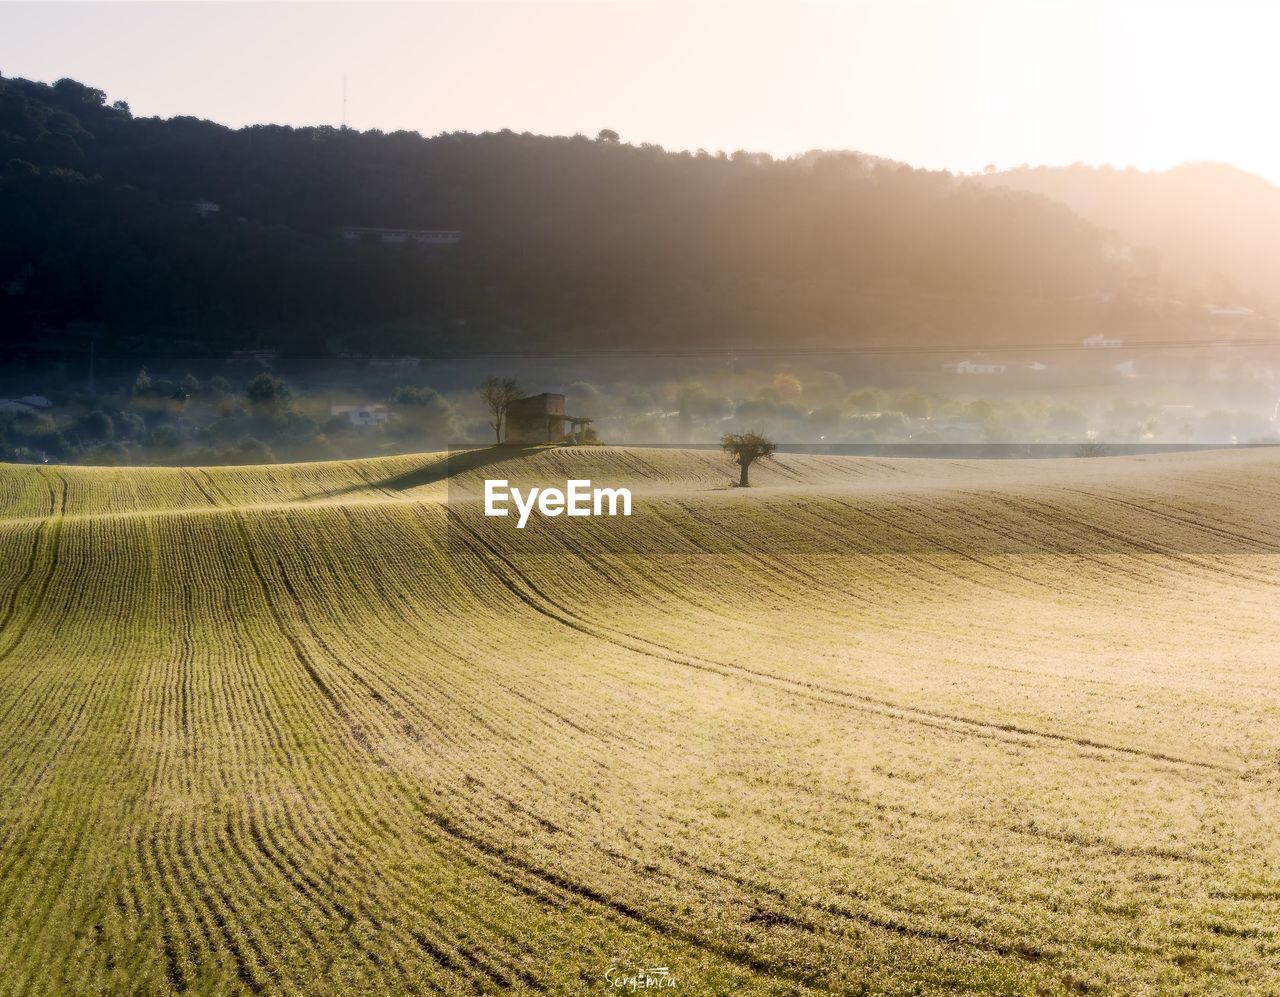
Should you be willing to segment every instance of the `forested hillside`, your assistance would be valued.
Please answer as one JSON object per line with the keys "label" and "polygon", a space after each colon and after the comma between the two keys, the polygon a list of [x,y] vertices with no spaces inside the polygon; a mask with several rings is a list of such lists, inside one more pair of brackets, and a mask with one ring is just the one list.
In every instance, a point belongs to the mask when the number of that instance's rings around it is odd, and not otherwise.
{"label": "forested hillside", "polygon": [[1095,224],[1118,233],[1122,240],[1149,248],[1167,275],[1185,284],[1203,303],[1230,304],[1244,301],[1257,306],[1280,296],[1280,189],[1263,178],[1223,164],[1190,163],[1162,172],[1077,164],[1067,167],[1026,167],[985,175],[980,180],[991,187],[1039,193],[1059,201]]}
{"label": "forested hillside", "polygon": [[[81,83],[0,79],[0,314],[6,344],[56,348],[68,323],[103,323],[106,350],[209,352],[255,346],[305,353],[560,347],[609,349],[666,344],[861,343],[968,336],[977,340],[1074,335],[1082,316],[1096,324],[1109,319],[1099,302],[1134,279],[1101,232],[1049,200],[846,153],[780,161],[754,154],[689,154],[627,144],[608,131],[594,139],[510,133],[420,135],[264,125],[235,130],[192,118],[134,118],[125,104]],[[460,245],[438,249],[343,245],[340,227],[356,225],[463,230]],[[218,214],[202,218],[191,206],[197,200],[217,203]]]}

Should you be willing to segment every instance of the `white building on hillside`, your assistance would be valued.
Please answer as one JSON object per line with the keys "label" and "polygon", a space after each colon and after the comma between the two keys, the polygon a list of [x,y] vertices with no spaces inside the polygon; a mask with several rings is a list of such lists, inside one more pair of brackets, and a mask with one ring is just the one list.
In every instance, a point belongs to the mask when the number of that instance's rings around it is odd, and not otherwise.
{"label": "white building on hillside", "polygon": [[339,416],[344,417],[354,426],[364,428],[383,424],[390,418],[390,414],[385,405],[375,404],[352,404],[350,405],[331,405],[330,410],[331,416]]}
{"label": "white building on hillside", "polygon": [[1004,374],[1007,369],[1007,364],[965,360],[955,364],[956,373],[964,375],[989,375]]}

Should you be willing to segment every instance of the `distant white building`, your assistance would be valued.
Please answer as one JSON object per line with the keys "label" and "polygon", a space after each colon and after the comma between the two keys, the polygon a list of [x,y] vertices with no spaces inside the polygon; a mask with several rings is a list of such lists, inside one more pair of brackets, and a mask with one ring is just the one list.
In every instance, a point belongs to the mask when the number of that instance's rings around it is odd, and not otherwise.
{"label": "distant white building", "polygon": [[347,225],[342,227],[341,238],[349,244],[360,244],[368,242],[378,242],[386,244],[405,244],[410,243],[433,246],[446,246],[458,244],[462,238],[462,232],[458,230],[418,230]]}
{"label": "distant white building", "polygon": [[383,424],[390,418],[390,414],[385,405],[375,404],[353,404],[349,405],[331,405],[330,410],[331,416],[344,417],[354,426],[364,428]]}
{"label": "distant white building", "polygon": [[220,204],[207,200],[201,199],[192,202],[191,205],[193,211],[202,218],[210,218],[220,213]]}
{"label": "distant white building", "polygon": [[1103,334],[1096,334],[1083,340],[1083,346],[1086,348],[1120,348],[1123,344],[1123,340],[1118,338],[1112,338],[1108,337]]}
{"label": "distant white building", "polygon": [[1008,364],[983,362],[968,360],[964,360],[955,365],[956,373],[964,375],[993,375],[1006,373]]}

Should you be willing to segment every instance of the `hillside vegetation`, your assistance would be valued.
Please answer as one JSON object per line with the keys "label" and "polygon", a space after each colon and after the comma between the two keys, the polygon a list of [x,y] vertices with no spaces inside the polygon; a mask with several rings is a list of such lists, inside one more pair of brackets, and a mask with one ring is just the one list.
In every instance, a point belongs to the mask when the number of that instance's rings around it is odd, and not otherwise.
{"label": "hillside vegetation", "polygon": [[1222,163],[1189,163],[1162,172],[1075,165],[1067,167],[1027,166],[978,177],[984,185],[1042,194],[1066,206],[1100,228],[1117,232],[1127,243],[1144,249],[1147,256],[1138,258],[1137,267],[1183,283],[1183,290],[1204,302],[1228,305],[1246,302],[1261,310],[1280,299],[1280,267],[1275,263],[1280,252],[1280,189],[1265,179]]}
{"label": "hillside vegetation", "polygon": [[[747,152],[694,154],[620,142],[611,132],[594,139],[512,133],[420,135],[264,125],[235,130],[197,118],[134,118],[125,104],[81,83],[0,79],[0,282],[24,281],[23,294],[0,296],[0,344],[83,351],[84,343],[60,335],[66,323],[105,323],[100,351],[216,353],[235,347],[273,347],[297,353],[491,350],[497,348],[743,347],[748,345],[875,344],[963,339],[974,342],[1076,339],[1077,326],[1109,320],[1088,302],[1126,285],[1127,271],[1106,256],[1107,236],[1062,207],[1035,195],[983,188],[951,176],[854,154],[832,154],[785,161]],[[338,236],[343,225],[462,230],[463,243],[435,253],[402,246],[346,246]],[[219,205],[216,217],[200,218],[191,207],[198,200]]]}
{"label": "hillside vegetation", "polygon": [[[606,970],[667,966],[684,993],[916,992],[971,987],[1003,992],[1270,993],[1280,987],[1277,623],[1280,461],[1268,450],[1062,461],[972,462],[782,456],[753,470],[751,491],[727,488],[731,468],[714,452],[595,449],[486,451],[325,464],[199,469],[0,468],[0,966],[13,992],[314,992],[315,985],[352,992],[604,991]],[[576,476],[636,490],[632,520],[539,521],[520,533],[476,518],[473,493],[484,476],[543,483]]]}

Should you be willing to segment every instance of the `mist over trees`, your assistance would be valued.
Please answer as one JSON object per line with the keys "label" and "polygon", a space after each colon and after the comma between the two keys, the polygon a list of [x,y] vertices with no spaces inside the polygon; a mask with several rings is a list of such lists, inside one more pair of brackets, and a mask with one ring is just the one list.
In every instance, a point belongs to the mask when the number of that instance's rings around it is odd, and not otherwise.
{"label": "mist over trees", "polygon": [[1065,167],[1029,166],[982,175],[980,182],[987,186],[1038,193],[1053,198],[1100,227],[1116,231],[1127,242],[1139,248],[1133,264],[1138,271],[1159,271],[1185,285],[1181,292],[1205,304],[1247,304],[1260,308],[1280,298],[1280,189],[1263,178],[1221,163],[1189,163],[1162,172],[1077,164]]}
{"label": "mist over trees", "polygon": [[[759,154],[675,153],[626,142],[606,128],[595,139],[499,133],[436,135],[261,125],[236,130],[193,118],[134,118],[126,104],[70,79],[51,84],[0,78],[0,284],[20,290],[0,295],[4,344],[48,343],[69,323],[104,323],[106,350],[202,352],[257,346],[306,353],[568,348],[581,349],[897,343],[963,336],[997,339],[1073,335],[1080,322],[1106,323],[1105,299],[1129,284],[1127,268],[1104,252],[1110,237],[1049,200],[855,154],[815,154],[781,162]],[[341,225],[462,230],[462,243],[444,248],[343,244]],[[197,200],[217,203],[218,213],[203,217],[192,207]]]}

